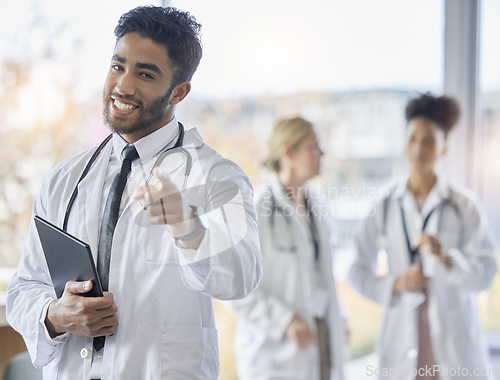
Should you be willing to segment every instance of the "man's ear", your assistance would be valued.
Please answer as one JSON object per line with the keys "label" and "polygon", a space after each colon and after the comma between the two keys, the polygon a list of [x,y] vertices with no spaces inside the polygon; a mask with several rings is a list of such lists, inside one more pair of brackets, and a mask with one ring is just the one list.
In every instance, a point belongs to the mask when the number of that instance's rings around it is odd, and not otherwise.
{"label": "man's ear", "polygon": [[191,83],[186,81],[181,83],[176,86],[172,92],[172,95],[170,101],[170,105],[175,105],[181,102],[189,93],[191,89]]}

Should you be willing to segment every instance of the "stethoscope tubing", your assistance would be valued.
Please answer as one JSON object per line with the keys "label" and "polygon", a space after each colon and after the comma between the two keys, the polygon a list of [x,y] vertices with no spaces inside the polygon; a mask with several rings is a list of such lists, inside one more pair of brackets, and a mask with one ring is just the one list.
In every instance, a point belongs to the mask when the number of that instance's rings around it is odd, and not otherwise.
{"label": "stethoscope tubing", "polygon": [[[450,199],[446,199],[441,202],[428,213],[423,222],[422,228],[422,232],[425,232],[426,227],[431,217],[438,208],[440,211],[438,215],[438,231],[441,229],[442,217],[443,212],[446,205],[450,205],[459,219],[461,215],[459,210],[455,203]],[[413,264],[415,262],[417,254],[419,253],[417,247],[412,247],[410,241],[406,220],[405,214],[402,202],[400,199],[399,204],[401,214],[401,218],[403,230],[405,237],[406,242],[410,256],[410,260]]]}
{"label": "stethoscope tubing", "polygon": [[[167,149],[163,149],[152,168],[149,176],[146,181],[146,186],[149,190],[148,183],[152,175],[154,168],[161,164],[165,158],[177,148],[185,155],[187,160],[183,188],[184,190],[192,167],[192,157],[186,149],[182,147],[184,138],[184,126],[179,122],[179,136],[174,146]],[[113,134],[109,134],[99,145],[89,160],[75,186],[67,206],[63,223],[63,230],[66,231],[70,213],[78,194],[78,187],[81,182],[87,175],[103,149],[112,138]]]}

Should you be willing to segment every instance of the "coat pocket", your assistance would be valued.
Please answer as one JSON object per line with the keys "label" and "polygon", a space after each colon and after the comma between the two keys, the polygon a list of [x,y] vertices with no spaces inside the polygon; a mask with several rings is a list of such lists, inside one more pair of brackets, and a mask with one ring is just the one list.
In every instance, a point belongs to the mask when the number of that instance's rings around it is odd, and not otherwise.
{"label": "coat pocket", "polygon": [[161,353],[161,379],[192,380],[217,380],[219,376],[219,367],[218,344],[217,330],[213,328],[185,327],[181,328],[175,327],[164,328],[162,332]]}
{"label": "coat pocket", "polygon": [[167,225],[153,225],[148,228],[149,232],[147,248],[145,255],[145,259],[148,264],[164,264],[177,265],[176,254],[176,249],[174,246],[174,242],[169,233]]}

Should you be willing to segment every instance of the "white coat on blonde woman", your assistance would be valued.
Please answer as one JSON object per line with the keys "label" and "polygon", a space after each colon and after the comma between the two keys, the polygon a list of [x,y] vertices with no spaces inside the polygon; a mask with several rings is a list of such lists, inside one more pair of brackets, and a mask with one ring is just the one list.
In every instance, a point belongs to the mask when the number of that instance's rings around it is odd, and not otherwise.
{"label": "white coat on blonde woman", "polygon": [[[373,215],[365,220],[355,237],[357,255],[349,275],[351,282],[360,293],[383,306],[385,310],[379,345],[379,364],[373,363],[366,367],[367,375],[389,379],[414,379],[414,370],[417,364],[418,342],[417,303],[419,293],[408,292],[398,293],[393,291],[394,281],[410,268],[410,258],[402,221],[401,204],[403,208],[410,241],[415,244],[421,232],[423,221],[432,209],[438,206],[429,219],[425,232],[432,236],[438,236],[452,258],[452,267],[439,260],[433,260],[433,274],[427,284],[428,313],[431,341],[440,380],[445,380],[456,377],[467,378],[490,379],[487,370],[491,369],[485,340],[482,333],[477,313],[476,297],[478,292],[489,287],[497,269],[493,244],[489,236],[485,218],[476,201],[469,191],[452,186],[439,177],[428,196],[421,213],[417,210],[415,199],[408,189],[406,180],[401,182],[386,202],[380,202],[375,207]],[[377,273],[377,253],[386,251],[388,271],[384,273]]]}
{"label": "white coat on blonde woman", "polygon": [[[295,213],[295,203],[287,197],[276,175],[256,198],[256,205],[258,216],[258,227],[263,255],[263,278],[255,291],[244,299],[230,302],[230,307],[235,310],[239,318],[235,341],[238,372],[240,380],[268,380],[272,379],[301,380],[319,380],[319,350],[317,345],[310,345],[301,350],[285,331],[296,313],[315,331],[313,291],[314,250],[309,227],[304,217]],[[322,280],[327,286],[328,310],[326,316],[329,333],[331,368],[331,379],[343,379],[344,348],[344,327],[337,299],[332,269],[332,228],[328,205],[324,203],[313,193],[308,190],[307,196],[312,210],[313,218],[317,221],[320,252],[319,256]]]}

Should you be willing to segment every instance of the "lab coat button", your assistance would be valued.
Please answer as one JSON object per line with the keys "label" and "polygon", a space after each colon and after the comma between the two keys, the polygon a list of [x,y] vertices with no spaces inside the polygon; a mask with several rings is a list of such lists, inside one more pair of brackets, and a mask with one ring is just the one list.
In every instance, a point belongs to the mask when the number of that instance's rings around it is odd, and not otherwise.
{"label": "lab coat button", "polygon": [[90,357],[90,352],[87,348],[83,348],[80,353],[81,358],[86,359]]}
{"label": "lab coat button", "polygon": [[417,357],[418,353],[418,350],[415,348],[413,348],[408,351],[407,355],[409,359],[413,359]]}

